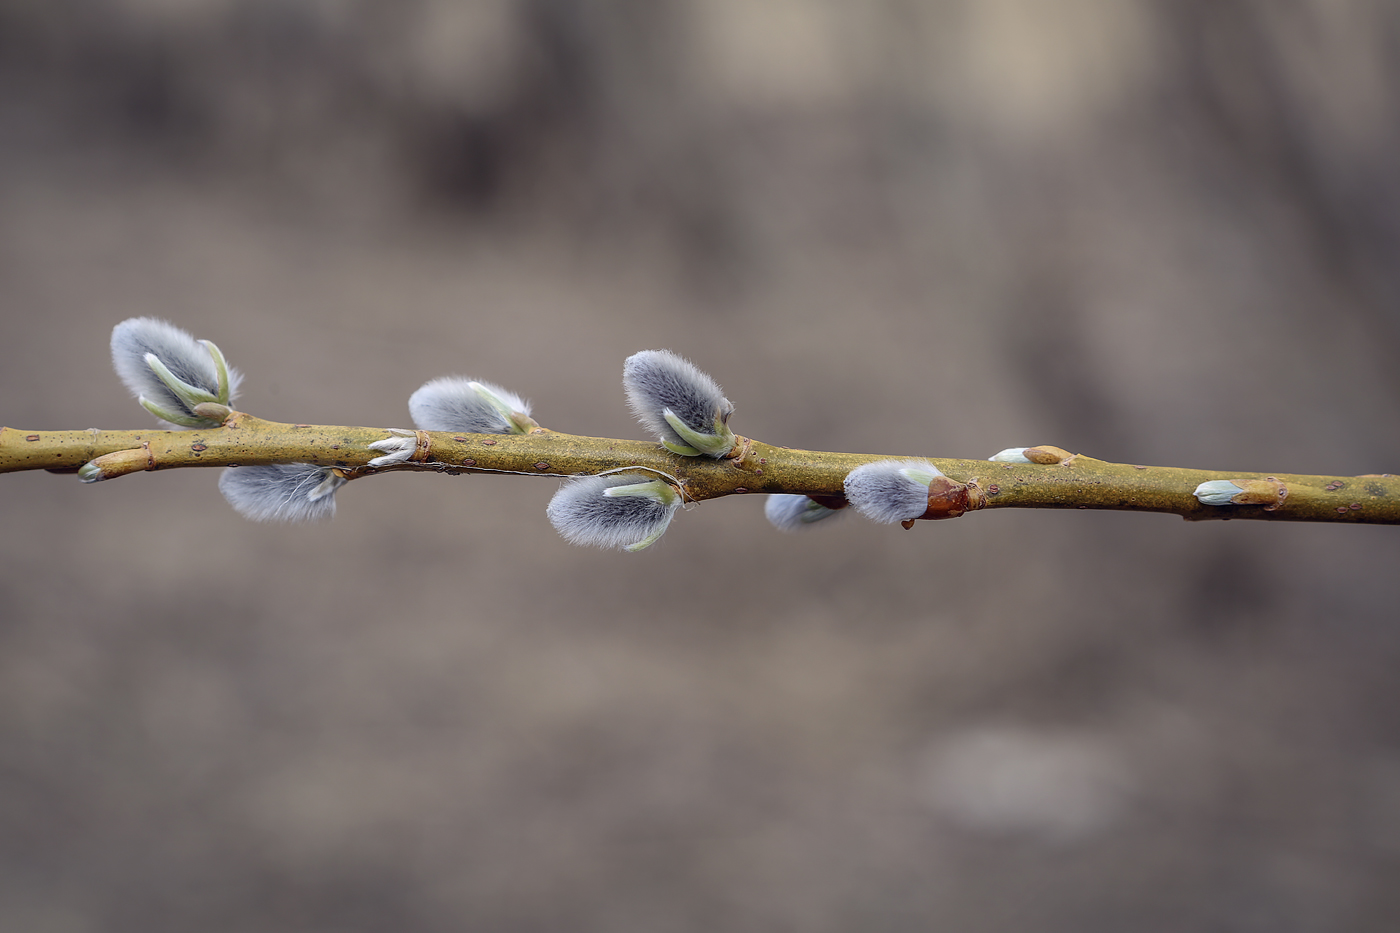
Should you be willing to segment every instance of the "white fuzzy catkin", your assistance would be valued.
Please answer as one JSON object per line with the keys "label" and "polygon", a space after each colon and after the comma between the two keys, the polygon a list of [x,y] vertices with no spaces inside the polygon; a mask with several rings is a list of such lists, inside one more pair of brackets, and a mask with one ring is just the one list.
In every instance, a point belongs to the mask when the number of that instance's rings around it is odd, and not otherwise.
{"label": "white fuzzy catkin", "polygon": [[[645,350],[632,355],[624,364],[623,381],[629,405],[640,422],[663,441],[682,447],[692,446],[666,421],[666,411],[670,412],[695,433],[718,438],[723,436],[716,433],[716,423],[724,424],[734,409],[715,381],[687,360],[668,350]],[[728,445],[716,443],[718,453],[709,454],[718,457],[728,452]]]}
{"label": "white fuzzy catkin", "polygon": [[1202,504],[1214,506],[1225,506],[1234,504],[1233,497],[1245,491],[1241,487],[1227,480],[1217,480],[1200,483],[1196,488],[1193,494]]}
{"label": "white fuzzy catkin", "polygon": [[919,517],[928,510],[929,482],[943,473],[928,460],[898,460],[892,459],[866,464],[853,470],[847,475],[844,485],[847,498],[860,513],[877,522],[892,524]]}
{"label": "white fuzzy catkin", "polygon": [[378,468],[408,461],[418,449],[417,433],[398,429],[388,429],[393,436],[367,445],[371,449],[381,451],[383,455],[370,460],[368,466]]}
{"label": "white fuzzy catkin", "polygon": [[[155,318],[142,317],[125,320],[114,327],[111,338],[112,363],[120,379],[136,397],[143,397],[169,412],[194,415],[189,409],[153,371],[145,358],[147,354],[155,355],[179,380],[216,396],[219,390],[217,370],[209,350],[187,332],[167,322]],[[229,366],[229,400],[231,405],[238,391],[241,375]]]}
{"label": "white fuzzy catkin", "polygon": [[241,516],[254,521],[293,523],[331,518],[335,511],[334,493],[346,481],[329,468],[305,463],[227,467],[219,479],[219,489],[228,502]]}
{"label": "white fuzzy catkin", "polygon": [[450,432],[503,434],[518,433],[517,429],[483,391],[492,394],[511,410],[529,416],[530,402],[498,386],[462,377],[443,377],[424,383],[409,399],[408,406],[415,425],[421,430]]}
{"label": "white fuzzy catkin", "polygon": [[797,494],[773,494],[768,496],[765,505],[765,514],[770,523],[782,532],[795,532],[815,523],[840,514],[840,512],[826,507],[805,495]]}
{"label": "white fuzzy catkin", "polygon": [[[552,499],[546,513],[550,522],[565,540],[578,545],[638,550],[649,545],[666,530],[681,502],[681,496],[668,484],[651,474],[630,472],[574,477],[566,481]],[[655,488],[652,494],[608,495],[610,489],[647,483]]]}
{"label": "white fuzzy catkin", "polygon": [[992,462],[1015,463],[1033,463],[1030,459],[1025,456],[1026,447],[1015,447],[1002,450],[987,459]]}

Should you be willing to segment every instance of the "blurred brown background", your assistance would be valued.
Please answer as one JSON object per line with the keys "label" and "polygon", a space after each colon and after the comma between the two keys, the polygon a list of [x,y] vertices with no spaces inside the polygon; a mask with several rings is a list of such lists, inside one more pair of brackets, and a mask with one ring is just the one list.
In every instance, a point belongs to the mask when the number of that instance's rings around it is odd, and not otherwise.
{"label": "blurred brown background", "polygon": [[[572,433],[640,437],[621,400],[620,362],[638,348],[673,348],[712,372],[738,406],[736,430],[772,443],[839,450],[976,457],[1010,446],[1049,442],[1105,459],[1227,469],[1354,474],[1400,468],[1400,6],[1383,1],[651,0],[306,0],[2,0],[0,21],[0,421],[23,428],[146,427],[150,419],[122,391],[106,360],[109,328],[128,315],[158,315],[217,342],[247,377],[240,407],[273,420],[403,426],[408,394],[426,379],[455,372],[499,382],[533,399],[542,424]],[[218,498],[213,472],[181,471],[90,487],[42,472],[0,478],[0,929],[44,933],[203,931],[1390,931],[1400,925],[1399,533],[1390,528],[1188,523],[1159,515],[1003,512],[903,532],[850,517],[796,537],[770,531],[757,501],[721,500],[680,515],[662,544],[638,556],[570,548],[543,520],[552,480],[396,475],[352,485],[329,525],[279,528],[244,523]]]}

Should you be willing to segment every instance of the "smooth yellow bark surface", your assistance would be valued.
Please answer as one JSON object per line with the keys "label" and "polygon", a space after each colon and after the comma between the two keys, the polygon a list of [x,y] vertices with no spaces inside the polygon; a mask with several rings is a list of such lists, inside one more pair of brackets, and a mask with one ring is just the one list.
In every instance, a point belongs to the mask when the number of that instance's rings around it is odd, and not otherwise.
{"label": "smooth yellow bark surface", "polygon": [[[521,436],[420,432],[414,460],[374,469],[367,464],[381,453],[368,446],[391,435],[388,429],[275,423],[234,411],[221,428],[174,431],[34,431],[0,428],[0,472],[40,469],[72,473],[91,461],[104,479],[139,471],[297,462],[339,467],[349,479],[402,470],[568,476],[631,467],[662,473],[678,482],[690,501],[755,493],[794,493],[840,497],[847,472],[860,465],[892,456],[795,450],[741,438],[733,456],[723,459],[678,456],[654,442],[576,436],[540,429]],[[1170,512],[1191,519],[1246,519],[1400,524],[1400,477],[1385,474],[1350,477],[1229,472],[1112,463],[1073,455],[1061,463],[1013,463],[927,457],[954,481],[977,484],[977,508],[1053,508]],[[1202,505],[1192,493],[1200,483],[1213,480],[1282,484],[1287,494],[1272,505]]]}

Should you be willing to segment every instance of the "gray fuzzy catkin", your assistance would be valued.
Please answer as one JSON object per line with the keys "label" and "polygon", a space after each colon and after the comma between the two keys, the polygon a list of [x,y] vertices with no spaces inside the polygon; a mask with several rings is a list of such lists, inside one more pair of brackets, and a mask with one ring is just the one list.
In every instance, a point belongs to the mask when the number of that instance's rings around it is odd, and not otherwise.
{"label": "gray fuzzy catkin", "polygon": [[[218,373],[209,351],[186,331],[154,317],[129,318],[114,327],[111,338],[111,349],[113,365],[120,379],[135,396],[142,397],[170,412],[192,413],[152,370],[145,359],[147,353],[154,354],[178,379],[218,396]],[[229,367],[230,405],[234,400],[242,377],[237,371]]]}
{"label": "gray fuzzy catkin", "polygon": [[624,365],[623,382],[630,408],[642,424],[660,438],[675,444],[688,446],[688,442],[677,434],[665,420],[664,411],[668,409],[688,427],[700,434],[714,435],[716,417],[725,421],[734,409],[716,382],[693,364],[668,350],[647,350],[638,352],[627,359]]}
{"label": "gray fuzzy catkin", "polygon": [[928,509],[929,484],[905,475],[902,470],[913,469],[935,477],[943,474],[928,460],[902,460],[890,459],[866,464],[851,471],[845,479],[844,486],[847,499],[860,513],[877,522],[892,524],[922,516]]}
{"label": "gray fuzzy catkin", "polygon": [[1228,480],[1214,480],[1200,483],[1192,493],[1202,504],[1220,507],[1234,504],[1233,497],[1243,492],[1243,488]]}
{"label": "gray fuzzy catkin", "polygon": [[607,488],[653,481],[655,476],[642,473],[613,474],[575,477],[566,481],[555,495],[547,508],[547,518],[563,538],[572,544],[611,548],[623,548],[634,544],[667,527],[680,503],[679,495],[669,504],[644,496],[605,496]]}
{"label": "gray fuzzy catkin", "polygon": [[335,511],[335,489],[325,492],[314,501],[309,498],[331,475],[330,468],[304,463],[226,467],[219,480],[220,491],[231,506],[242,516],[253,521],[294,523],[331,518]]}
{"label": "gray fuzzy catkin", "polygon": [[765,505],[765,515],[772,525],[782,532],[795,532],[815,523],[839,514],[839,510],[834,510],[823,506],[806,495],[796,494],[773,494],[768,496]]}
{"label": "gray fuzzy catkin", "polygon": [[[503,434],[514,433],[514,429],[503,414],[470,384],[474,381],[466,377],[442,377],[426,383],[413,393],[408,403],[411,416],[418,430],[470,433],[486,433]],[[526,415],[530,415],[530,404],[516,395],[496,385],[475,380],[481,386],[495,395],[514,410]]]}

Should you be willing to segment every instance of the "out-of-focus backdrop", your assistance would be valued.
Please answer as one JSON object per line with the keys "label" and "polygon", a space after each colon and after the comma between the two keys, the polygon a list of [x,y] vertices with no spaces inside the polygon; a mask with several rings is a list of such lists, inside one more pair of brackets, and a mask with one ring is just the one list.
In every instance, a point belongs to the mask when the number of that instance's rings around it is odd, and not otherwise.
{"label": "out-of-focus backdrop", "polygon": [[[1400,6],[1380,1],[636,0],[83,0],[0,3],[0,422],[22,428],[142,427],[151,423],[109,371],[107,334],[124,317],[154,314],[216,341],[247,377],[241,408],[273,420],[403,426],[414,387],[453,372],[498,382],[533,399],[541,423],[566,432],[641,438],[622,401],[620,363],[631,351],[666,346],[711,371],[737,405],[738,432],[790,447],[983,458],[1006,446],[1051,443],[1113,461],[1347,475],[1400,469]],[[555,481],[395,474],[349,486],[333,523],[283,528],[244,523],[217,496],[214,472],[186,470],[89,487],[45,473],[0,476],[0,929],[32,932],[444,931],[1393,931],[1400,922],[1400,532],[1390,528],[1183,522],[1159,515],[1000,511],[903,531],[847,517],[796,537],[771,531],[757,502],[731,497],[681,514],[661,544],[637,556],[568,547],[543,519]]]}

